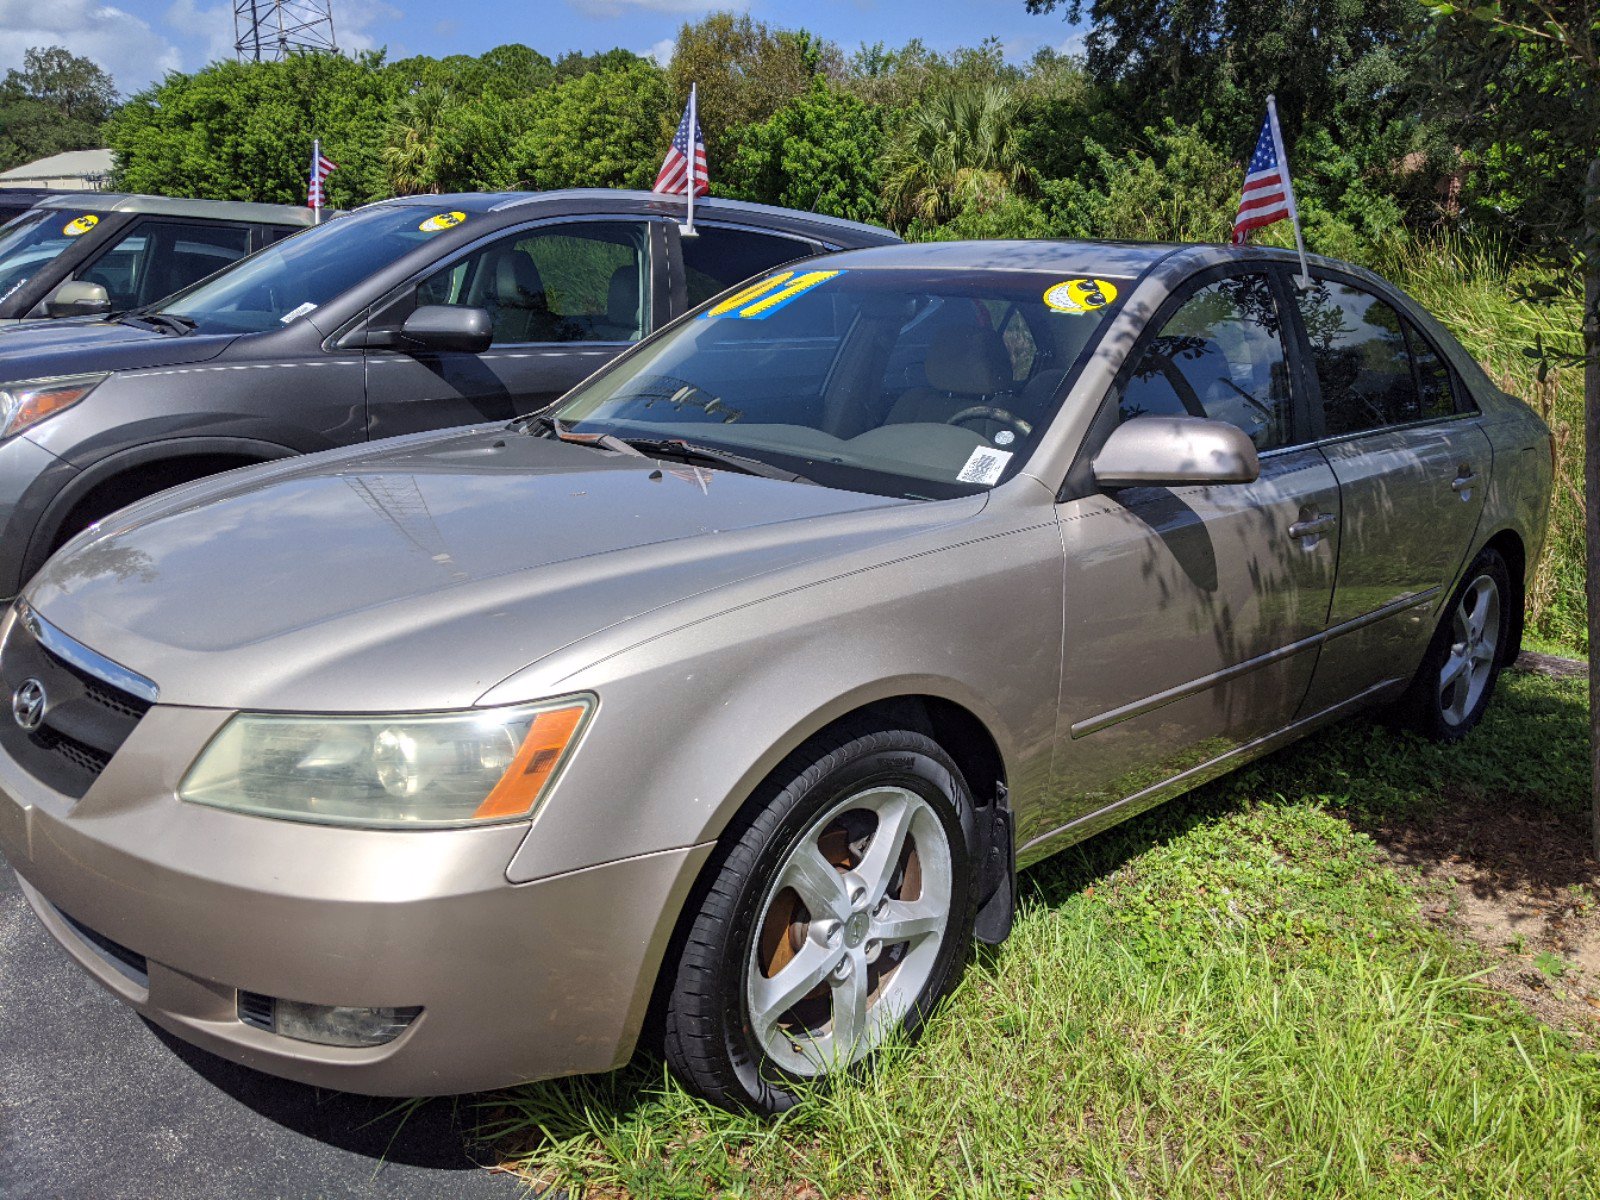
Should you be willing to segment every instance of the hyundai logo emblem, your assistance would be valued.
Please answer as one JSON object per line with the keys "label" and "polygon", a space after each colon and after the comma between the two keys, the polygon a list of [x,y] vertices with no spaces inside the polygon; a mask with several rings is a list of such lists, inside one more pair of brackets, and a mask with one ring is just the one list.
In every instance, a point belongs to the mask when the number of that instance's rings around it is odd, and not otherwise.
{"label": "hyundai logo emblem", "polygon": [[26,679],[16,690],[12,699],[12,714],[18,726],[30,733],[37,731],[43,723],[48,703],[48,698],[43,684],[35,678]]}

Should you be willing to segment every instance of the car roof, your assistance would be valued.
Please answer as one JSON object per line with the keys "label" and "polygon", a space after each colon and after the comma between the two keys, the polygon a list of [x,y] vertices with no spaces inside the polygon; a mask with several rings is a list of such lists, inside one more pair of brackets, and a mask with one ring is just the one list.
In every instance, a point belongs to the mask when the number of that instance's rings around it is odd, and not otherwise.
{"label": "car roof", "polygon": [[[314,222],[312,210],[302,206],[280,205],[248,202],[204,200],[106,192],[76,192],[57,194],[41,199],[35,208],[98,213],[118,212],[251,222],[276,225],[307,226]],[[324,210],[324,216],[331,215],[332,210]]]}
{"label": "car roof", "polygon": [[[550,206],[586,211],[617,210],[683,219],[686,205],[684,198],[639,190],[591,188],[574,188],[537,192],[502,192],[404,196],[377,202],[381,206],[411,206],[479,213],[502,213],[512,210]],[[696,215],[714,219],[744,219],[756,225],[811,229],[826,237],[830,231],[836,240],[862,245],[894,244],[900,241],[896,233],[878,226],[817,213],[715,197],[701,197],[696,200]]]}

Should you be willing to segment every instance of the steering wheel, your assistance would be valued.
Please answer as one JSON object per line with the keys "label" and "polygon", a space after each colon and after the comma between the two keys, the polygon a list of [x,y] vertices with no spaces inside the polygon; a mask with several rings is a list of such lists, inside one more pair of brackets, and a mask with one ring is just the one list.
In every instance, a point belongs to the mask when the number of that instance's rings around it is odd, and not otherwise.
{"label": "steering wheel", "polygon": [[1020,418],[1003,408],[994,405],[980,404],[962,409],[947,419],[945,424],[955,426],[963,425],[981,420],[991,421],[1010,426],[1019,436],[1026,437],[1031,434],[1032,427],[1031,423]]}

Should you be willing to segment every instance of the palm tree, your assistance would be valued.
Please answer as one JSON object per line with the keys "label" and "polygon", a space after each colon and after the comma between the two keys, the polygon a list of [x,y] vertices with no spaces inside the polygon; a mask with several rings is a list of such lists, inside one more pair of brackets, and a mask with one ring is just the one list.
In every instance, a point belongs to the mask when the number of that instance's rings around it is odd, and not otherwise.
{"label": "palm tree", "polygon": [[398,196],[439,191],[439,150],[437,140],[443,114],[452,101],[444,88],[429,85],[402,97],[395,105],[387,126],[382,154],[392,192]]}
{"label": "palm tree", "polygon": [[994,84],[937,92],[913,111],[887,155],[884,199],[890,221],[901,228],[916,218],[933,223],[942,222],[967,206],[987,207],[1011,193],[1031,191],[1033,175],[1024,161],[1020,140],[1019,99],[1008,87]]}

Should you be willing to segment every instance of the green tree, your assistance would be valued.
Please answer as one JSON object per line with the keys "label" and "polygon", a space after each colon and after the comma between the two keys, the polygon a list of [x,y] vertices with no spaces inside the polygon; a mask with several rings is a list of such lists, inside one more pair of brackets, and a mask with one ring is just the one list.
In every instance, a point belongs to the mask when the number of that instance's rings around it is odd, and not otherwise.
{"label": "green tree", "polygon": [[117,153],[116,187],[175,196],[303,204],[312,140],[320,137],[324,152],[340,166],[328,180],[329,204],[344,208],[388,195],[388,172],[382,156],[389,108],[396,98],[394,80],[384,72],[381,54],[354,58],[328,54],[306,54],[275,62],[218,62],[191,75],[170,74],[162,82],[132,97],[107,124],[107,144]]}
{"label": "green tree", "polygon": [[1031,192],[1034,178],[1022,155],[1018,97],[1001,84],[937,92],[911,112],[886,154],[884,196],[887,218],[901,228],[913,221],[940,223],[962,210],[981,209],[1011,194]]}
{"label": "green tree", "polygon": [[739,131],[737,152],[727,166],[725,181],[714,186],[730,196],[862,221],[881,221],[883,126],[881,111],[817,78],[807,94],[789,100],[766,121]]}
{"label": "green tree", "polygon": [[515,140],[508,156],[506,185],[539,189],[575,186],[648,188],[654,180],[676,119],[666,75],[651,63],[637,58],[626,66],[587,73],[570,79],[542,94],[524,132]]}
{"label": "green tree", "polygon": [[[1528,146],[1534,159],[1558,167],[1573,193],[1558,211],[1568,214],[1565,225],[1546,229],[1542,248],[1580,266],[1584,286],[1581,361],[1584,368],[1585,445],[1584,480],[1591,736],[1592,824],[1595,853],[1600,856],[1600,675],[1593,663],[1600,641],[1600,3],[1595,0],[1484,0],[1468,9],[1436,0],[1431,5],[1441,18],[1444,49],[1460,70],[1469,91],[1476,85],[1484,139],[1501,147]],[[1581,165],[1582,183],[1573,177]]]}
{"label": "green tree", "polygon": [[55,46],[26,49],[22,67],[9,69],[0,85],[0,170],[68,150],[96,148],[102,145],[102,125],[116,107],[116,90],[110,75],[92,61]]}
{"label": "green tree", "polygon": [[732,130],[765,122],[787,101],[808,92],[814,76],[841,71],[843,61],[837,49],[804,32],[778,31],[745,15],[721,12],[680,28],[669,72],[674,96],[680,111],[692,85],[697,85],[699,119],[707,141],[708,155],[716,162],[727,162],[734,149]]}
{"label": "green tree", "polygon": [[440,191],[441,172],[440,131],[452,102],[444,87],[429,85],[396,101],[391,111],[381,156],[388,173],[389,188],[398,196]]}

